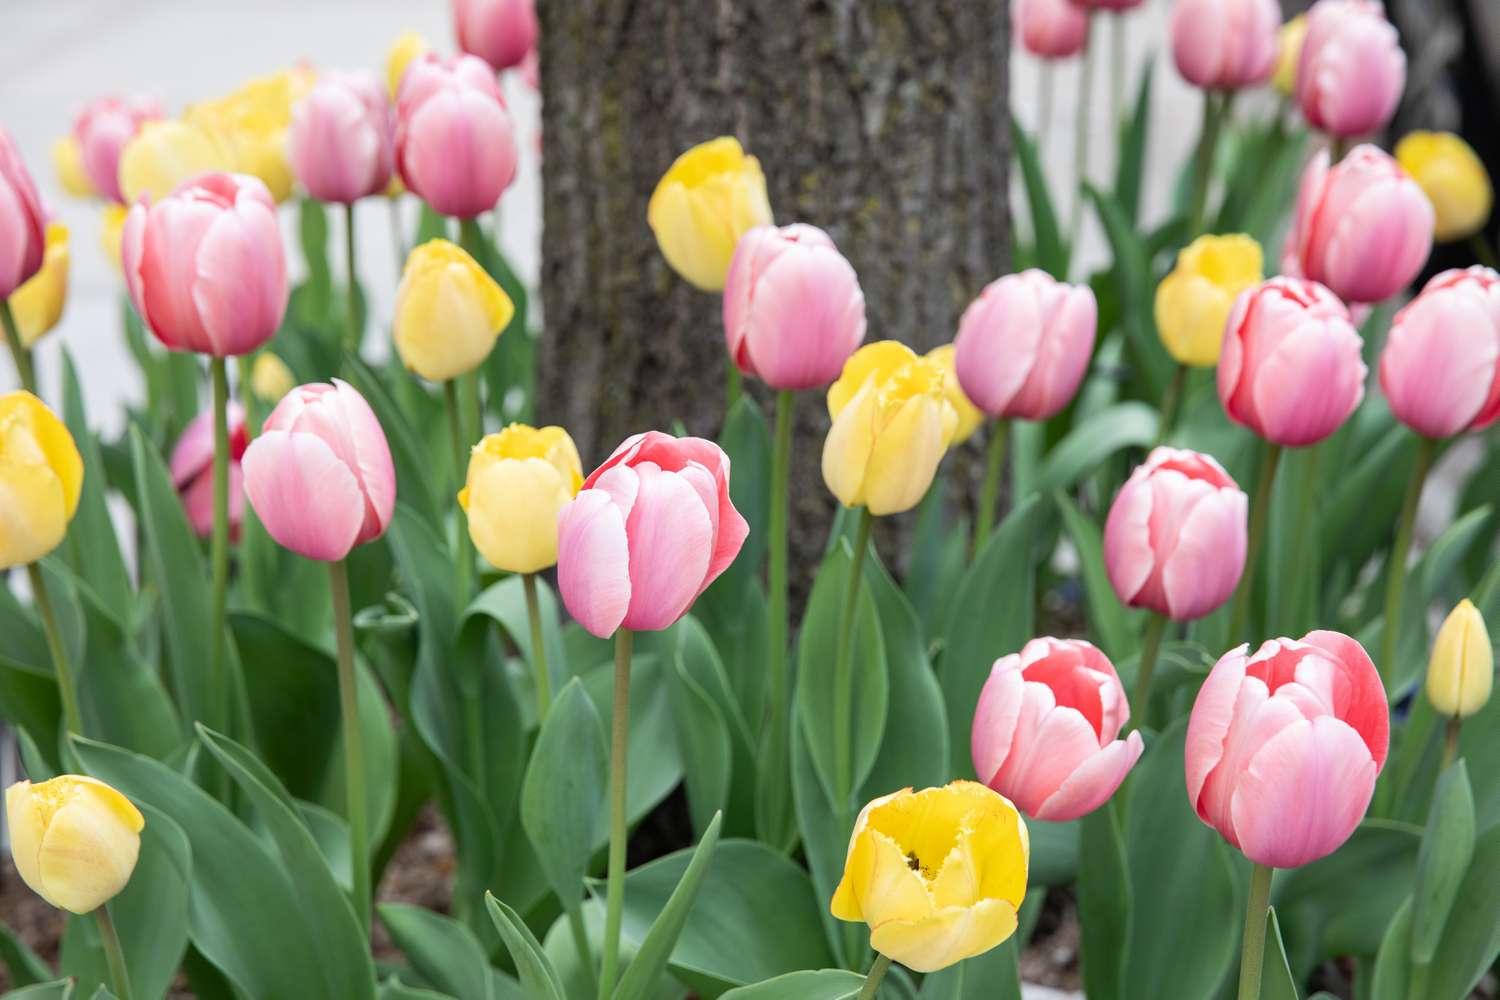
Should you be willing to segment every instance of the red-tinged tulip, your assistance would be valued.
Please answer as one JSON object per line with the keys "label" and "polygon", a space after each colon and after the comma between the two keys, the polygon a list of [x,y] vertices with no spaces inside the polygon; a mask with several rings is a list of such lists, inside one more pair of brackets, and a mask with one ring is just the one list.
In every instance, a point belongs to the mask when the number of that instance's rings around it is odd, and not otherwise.
{"label": "red-tinged tulip", "polygon": [[352,387],[336,378],[333,382],[301,385],[285,396],[265,422],[263,433],[252,441],[242,460],[246,495],[260,520],[277,543],[310,559],[332,562],[343,559],[353,547],[381,537],[393,516],[396,493],[394,467],[384,432],[366,400]]}
{"label": "red-tinged tulip", "polygon": [[1114,500],[1106,523],[1102,550],[1109,579],[1123,605],[1148,608],[1177,622],[1204,617],[1227,601],[1240,581],[1246,557],[1248,499],[1215,458],[1192,450],[1157,447],[1133,473]]}
{"label": "red-tinged tulip", "polygon": [[444,63],[430,55],[412,61],[403,78],[397,105],[396,158],[403,182],[440,214],[469,219],[493,208],[516,174],[517,146],[513,120],[503,101],[493,71],[480,58],[464,55]]}
{"label": "red-tinged tulip", "polygon": [[728,348],[733,361],[743,373],[760,378],[775,390],[796,390],[825,386],[837,379],[846,361],[863,341],[866,331],[865,300],[855,272],[824,231],[808,225],[798,224],[784,227],[756,226],[740,238],[730,265],[723,298],[723,317]]}
{"label": "red-tinged tulip", "polygon": [[1031,640],[1020,652],[997,659],[979,697],[972,728],[971,751],[977,774],[992,788],[1011,799],[1024,814],[1036,820],[1063,822],[1081,817],[1099,807],[1114,793],[1144,750],[1139,730],[1120,740],[1118,736],[1131,715],[1128,701],[1113,665],[1101,651],[1086,641],[1045,637]]}
{"label": "red-tinged tulip", "polygon": [[991,418],[1049,419],[1071,402],[1092,356],[1097,320],[1097,304],[1091,288],[1066,284],[1035,268],[993,281],[964,311],[955,342],[955,366],[963,393]]}
{"label": "red-tinged tulip", "polygon": [[323,201],[350,204],[361,198],[382,193],[391,181],[394,159],[394,123],[392,109],[375,75],[368,72],[341,73],[322,73],[311,91],[294,107],[288,134],[289,158],[297,180],[310,196]]}
{"label": "red-tinged tulip", "polygon": [[145,197],[129,210],[122,233],[121,256],[129,294],[138,313],[166,348],[225,357],[250,353],[265,344],[279,329],[289,297],[286,262],[273,199],[262,181],[245,174],[209,173],[182,184],[171,195],[152,204]]}
{"label": "red-tinged tulip", "polygon": [[1014,34],[1020,39],[1025,50],[1042,59],[1061,59],[1076,55],[1085,47],[1088,35],[1089,16],[1086,10],[1070,0],[1014,0],[1012,9]]}
{"label": "red-tinged tulip", "polygon": [[1333,631],[1313,631],[1299,641],[1285,638],[1266,641],[1252,656],[1246,643],[1225,654],[1215,665],[1196,698],[1187,729],[1185,751],[1187,792],[1197,815],[1255,863],[1278,868],[1298,867],[1326,856],[1343,844],[1363,817],[1389,749],[1389,716],[1386,694],[1376,668],[1361,645],[1349,636]]}
{"label": "red-tinged tulip", "polygon": [[1347,307],[1329,290],[1313,281],[1278,276],[1241,293],[1228,320],[1217,376],[1218,395],[1229,418],[1277,445],[1297,447],[1315,443],[1332,434],[1357,407],[1363,397],[1367,369],[1362,359],[1362,342],[1351,321]]}
{"label": "red-tinged tulip", "polygon": [[1355,137],[1383,129],[1393,116],[1405,85],[1406,61],[1395,27],[1387,20],[1379,0],[1320,0],[1309,10],[1296,75],[1296,98],[1308,123],[1337,137]]}
{"label": "red-tinged tulip", "polygon": [[453,0],[453,11],[458,44],[462,51],[482,59],[497,72],[519,65],[536,44],[538,25],[533,0]]}
{"label": "red-tinged tulip", "polygon": [[39,194],[8,131],[0,126],[0,301],[7,298],[41,269],[46,249],[46,219]]}
{"label": "red-tinged tulip", "polygon": [[[170,473],[193,531],[201,538],[210,538],[213,526],[213,495],[214,415],[211,408],[201,412],[188,424],[174,448],[170,460]],[[240,403],[231,400],[226,409],[230,448],[229,465],[229,529],[232,537],[237,537],[243,518],[244,501],[242,461],[247,445],[244,410]]]}
{"label": "red-tinged tulip", "polygon": [[702,592],[737,557],[749,527],[729,499],[730,460],[715,443],[699,438],[680,438],[654,431],[630,437],[584,481],[582,491],[558,513],[558,585],[570,614],[594,636],[608,637],[621,627],[634,630],[664,630],[683,616]]}
{"label": "red-tinged tulip", "polygon": [[74,122],[73,133],[81,151],[83,167],[94,188],[108,200],[118,203],[126,201],[119,182],[119,160],[123,148],[145,123],[163,118],[164,112],[159,102],[153,98],[142,96],[127,98],[110,96],[98,99],[86,107]]}
{"label": "red-tinged tulip", "polygon": [[1171,17],[1171,38],[1174,61],[1183,78],[1197,87],[1214,90],[1235,90],[1262,85],[1269,81],[1276,67],[1281,23],[1281,10],[1276,0],[1178,0]]}
{"label": "red-tinged tulip", "polygon": [[1430,280],[1420,295],[1398,312],[1390,328],[1380,361],[1379,372],[1381,386],[1395,416],[1423,436],[1439,438],[1485,427],[1500,419],[1500,274],[1486,267],[1474,267],[1444,271]]}

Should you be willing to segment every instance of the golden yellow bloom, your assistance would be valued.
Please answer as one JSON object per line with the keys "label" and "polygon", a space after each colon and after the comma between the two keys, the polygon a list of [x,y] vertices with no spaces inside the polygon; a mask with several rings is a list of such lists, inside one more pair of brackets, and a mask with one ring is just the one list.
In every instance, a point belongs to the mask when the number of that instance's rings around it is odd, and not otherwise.
{"label": "golden yellow bloom", "polygon": [[405,71],[413,60],[427,53],[431,48],[424,36],[412,31],[406,31],[398,35],[388,51],[386,62],[386,70],[389,94],[392,100],[396,99]]}
{"label": "golden yellow bloom", "polygon": [[945,368],[931,360],[922,358],[897,341],[883,341],[863,346],[845,364],[840,378],[829,388],[828,405],[833,424],[825,441],[821,467],[827,486],[845,506],[865,505],[876,516],[908,510],[922,499],[958,427],[958,413],[947,397]]}
{"label": "golden yellow bloom", "polygon": [[1464,599],[1453,610],[1439,629],[1431,654],[1426,681],[1427,698],[1441,715],[1460,718],[1474,715],[1488,702],[1492,690],[1494,670],[1493,650],[1484,619],[1470,600]]}
{"label": "golden yellow bloom", "polygon": [[1416,131],[1405,136],[1396,146],[1395,154],[1399,163],[1417,182],[1432,203],[1435,214],[1434,238],[1440,243],[1464,239],[1480,231],[1488,222],[1493,204],[1493,188],[1484,164],[1465,141],[1453,133]]}
{"label": "golden yellow bloom", "polygon": [[77,507],[83,476],[83,461],[67,428],[37,397],[22,389],[0,396],[0,570],[34,562],[54,549],[62,540]]}
{"label": "golden yellow bloom", "polygon": [[292,194],[294,178],[287,154],[286,139],[294,105],[314,86],[316,75],[310,68],[297,67],[250,80],[224,97],[199,103],[189,108],[184,116],[216,136],[232,161],[232,169],[258,177],[264,182],[277,202],[285,201]]}
{"label": "golden yellow bloom", "polygon": [[251,390],[262,401],[273,402],[279,401],[296,386],[294,375],[282,359],[271,351],[263,351],[256,357],[251,370]]}
{"label": "golden yellow bloom", "polygon": [[124,205],[108,203],[103,207],[100,243],[106,257],[112,264],[117,275],[122,273],[121,252],[121,242],[124,223],[129,211]]}
{"label": "golden yellow bloom", "polygon": [[954,364],[955,346],[950,343],[933,349],[925,355],[926,360],[940,366],[944,372],[944,394],[957,414],[957,423],[949,446],[956,446],[969,438],[984,421],[985,415],[965,395],[958,380]]}
{"label": "golden yellow bloom", "polygon": [[648,220],[667,263],[682,277],[702,291],[723,291],[731,257],[741,235],[753,226],[772,223],[772,214],[760,165],[755,157],[746,155],[736,138],[722,137],[695,146],[679,156],[659,182],[648,204]]}
{"label": "golden yellow bloom", "polygon": [[50,905],[83,915],[107,903],[127,885],[136,864],[144,821],[140,812],[125,796],[107,784],[86,776],[65,775],[36,784],[22,779],[6,790],[6,807],[14,864],[23,881]]}
{"label": "golden yellow bloom", "polygon": [[499,570],[515,573],[534,573],[557,563],[558,513],[577,493],[583,481],[580,458],[572,439],[562,427],[551,426],[539,428],[514,423],[499,432],[490,434],[471,450],[465,488],[458,494],[458,502],[467,515],[470,538],[480,553]]}
{"label": "golden yellow bloom", "polygon": [[860,812],[850,843],[843,875],[830,907],[836,919],[867,922],[871,929],[871,948],[917,972],[930,973],[983,953],[1005,941],[1017,928],[1017,912],[1027,888],[1030,846],[1026,824],[1010,801],[978,782],[956,781],[946,786],[914,792],[909,788],[872,801]]}
{"label": "golden yellow bloom", "polygon": [[233,159],[219,137],[198,123],[185,120],[160,120],[145,123],[123,148],[119,162],[120,187],[127,204],[134,204],[143,193],[155,200],[165,197],[182,182],[204,172],[234,169]]}
{"label": "golden yellow bloom", "polygon": [[58,223],[49,223],[46,230],[46,251],[41,269],[13,293],[10,302],[23,346],[30,348],[57,324],[61,316],[67,296],[69,271],[69,234],[66,226]]}
{"label": "golden yellow bloom", "polygon": [[72,134],[58,138],[53,144],[51,151],[55,171],[61,187],[70,196],[81,199],[95,197],[99,195],[83,166],[81,146]]}
{"label": "golden yellow bloom", "polygon": [[445,381],[475,369],[488,357],[498,337],[514,316],[514,305],[508,295],[466,251],[445,239],[434,239],[414,249],[408,257],[396,297],[394,323],[395,345],[407,369],[433,382]]}
{"label": "golden yellow bloom", "polygon": [[1220,236],[1207,235],[1198,238],[1180,252],[1175,266],[1157,288],[1155,299],[1155,318],[1159,336],[1170,355],[1181,364],[1198,367],[1210,367],[1217,364],[1228,317],[1238,293],[1262,280],[1263,257],[1261,248],[1255,240],[1242,233]]}
{"label": "golden yellow bloom", "polygon": [[1279,34],[1279,55],[1273,77],[1273,83],[1277,91],[1284,97],[1290,97],[1295,93],[1297,68],[1303,43],[1307,31],[1306,14],[1300,14],[1282,24]]}

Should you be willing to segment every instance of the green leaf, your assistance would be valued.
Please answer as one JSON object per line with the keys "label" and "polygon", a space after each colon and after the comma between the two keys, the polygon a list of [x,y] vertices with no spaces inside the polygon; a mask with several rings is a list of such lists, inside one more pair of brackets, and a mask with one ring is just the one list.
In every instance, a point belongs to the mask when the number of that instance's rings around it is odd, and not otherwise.
{"label": "green leaf", "polygon": [[718,843],[722,814],[716,814],[709,824],[671,895],[642,940],[634,960],[630,963],[613,994],[614,1000],[643,1000],[663,973],[697,899],[701,885]]}
{"label": "green leaf", "polygon": [[1012,119],[1012,137],[1026,192],[1035,238],[1037,266],[1061,280],[1067,277],[1069,254],[1061,233],[1036,146],[1019,124]]}
{"label": "green leaf", "polygon": [[680,652],[670,660],[674,676],[668,683],[669,701],[671,706],[676,737],[682,752],[689,809],[695,831],[701,831],[726,807],[730,788],[733,749],[729,727],[720,708],[697,681],[690,675]]}
{"label": "green leaf", "polygon": [[438,990],[459,1000],[534,1000],[515,981],[491,968],[484,950],[476,937],[465,925],[451,918],[412,904],[387,903],[377,906],[378,915],[397,946],[426,981]]}
{"label": "green leaf", "polygon": [[0,716],[30,737],[44,754],[50,774],[60,773],[57,751],[62,725],[60,696],[54,673],[0,656]]}
{"label": "green leaf", "polygon": [[[684,766],[676,740],[661,738],[673,729],[668,690],[668,666],[652,655],[636,655],[632,659],[628,733],[627,818],[632,824],[642,818],[671,793],[684,778]],[[582,681],[601,719],[612,710],[613,664],[604,664],[593,669]],[[603,846],[607,832],[600,828],[596,846]]]}
{"label": "green leaf", "polygon": [[[802,728],[794,725],[791,732],[790,776],[797,827],[801,837],[804,857],[817,900],[831,900],[841,878],[852,827],[840,822],[813,767]],[[822,924],[836,964],[847,966],[863,966],[862,955],[845,954],[853,942],[846,942],[846,925],[834,918],[826,906],[819,906],[816,915]]]}
{"label": "green leaf", "polygon": [[1108,577],[1102,550],[1102,536],[1099,526],[1080,512],[1075,504],[1063,492],[1055,492],[1053,498],[1062,516],[1062,521],[1078,553],[1090,630],[1102,648],[1114,657],[1122,657],[1137,650],[1143,615],[1122,605]]}
{"label": "green leaf", "polygon": [[1336,852],[1308,865],[1282,873],[1274,883],[1272,901],[1288,920],[1294,912],[1312,910],[1322,928],[1321,950],[1329,954],[1374,954],[1390,921],[1409,893],[1421,834],[1416,827],[1375,819],[1366,819]]}
{"label": "green leaf", "polygon": [[1268,909],[1266,917],[1265,945],[1262,960],[1261,1000],[1299,1000],[1299,993],[1287,959],[1279,922],[1274,907]]}
{"label": "green leaf", "polygon": [[73,983],[71,979],[63,979],[50,982],[35,984],[7,992],[0,1000],[70,1000],[73,994]]}
{"label": "green leaf", "polygon": [[[1388,927],[1377,954],[1369,993],[1371,1000],[1403,1000],[1407,997],[1408,985],[1412,977],[1409,942],[1411,925],[1411,903],[1409,898],[1400,908]],[[1436,999],[1443,994],[1429,993],[1422,996]],[[1458,1000],[1456,996],[1444,1000]]]}
{"label": "green leaf", "polygon": [[351,355],[344,358],[344,369],[350,382],[368,402],[378,419],[390,446],[397,479],[397,493],[401,503],[410,507],[430,525],[436,526],[444,523],[443,511],[449,510],[452,504],[438,505],[433,492],[434,486],[429,453],[396,402],[385,384],[373,370],[358,358]]}
{"label": "green leaf", "polygon": [[757,578],[765,559],[768,541],[765,525],[769,524],[771,447],[770,432],[765,418],[753,397],[744,392],[728,410],[717,442],[731,460],[730,494],[734,505],[750,525],[750,531],[739,554],[713,586],[723,583],[724,589],[737,590],[743,581]]}
{"label": "green leaf", "polygon": [[1141,393],[1146,399],[1161,399],[1171,379],[1175,364],[1163,349],[1156,336],[1153,312],[1155,283],[1144,243],[1122,207],[1114,197],[1086,184],[1086,192],[1094,202],[1113,253],[1112,273],[1123,309],[1123,322],[1132,359],[1141,376]]}
{"label": "green leaf", "polygon": [[[523,579],[517,575],[510,575],[480,592],[464,612],[463,624],[467,629],[478,615],[487,617],[500,627],[527,665],[526,680],[534,685],[535,660]],[[570,676],[570,663],[559,625],[559,601],[548,583],[538,575],[535,582],[548,674],[554,690]],[[521,701],[524,706],[532,706],[535,702],[533,686],[531,695]],[[528,709],[528,725],[536,724],[535,711]]]}
{"label": "green leaf", "polygon": [[0,959],[4,964],[10,983],[18,987],[43,983],[51,979],[53,972],[46,962],[19,938],[15,931],[0,922]]}
{"label": "green leaf", "polygon": [[554,892],[568,909],[581,905],[579,893],[593,850],[604,829],[604,805],[608,782],[608,762],[605,735],[598,713],[579,680],[574,678],[558,694],[537,739],[525,774],[520,801],[520,819]]}
{"label": "green leaf", "polygon": [[63,553],[68,562],[99,596],[102,604],[127,620],[135,603],[135,596],[106,503],[107,477],[96,437],[89,429],[82,392],[70,351],[63,351],[63,412],[65,421],[83,459],[84,473],[78,504],[68,531]]}
{"label": "green leaf", "polygon": [[565,1000],[565,995],[557,974],[539,943],[529,928],[514,911],[487,892],[484,901],[492,920],[517,968],[521,987],[532,1000]]}
{"label": "green leaf", "polygon": [[454,1000],[447,994],[409,986],[401,982],[396,977],[391,977],[382,983],[377,994],[379,1000]]}
{"label": "green leaf", "polygon": [[865,975],[844,970],[828,969],[813,971],[802,971],[779,976],[763,982],[735,988],[722,995],[720,1000],[850,1000],[858,995],[865,981]]}
{"label": "green leaf", "polygon": [[1086,995],[1093,1000],[1120,1000],[1132,904],[1132,889],[1120,820],[1119,794],[1080,820],[1081,833],[1080,862],[1077,892],[1079,919],[1082,934],[1081,951],[1083,982]]}
{"label": "green leaf", "polygon": [[1428,995],[1436,1000],[1467,997],[1500,952],[1500,825],[1488,829],[1478,838],[1472,859],[1453,904],[1432,964],[1431,991]]}
{"label": "green leaf", "polygon": [[1149,129],[1154,61],[1147,61],[1138,88],[1133,113],[1122,126],[1115,178],[1115,196],[1131,222],[1137,222]]}
{"label": "green leaf", "polygon": [[1008,940],[980,955],[972,957],[926,977],[919,995],[921,1000],[1022,1000],[1018,963],[1018,945],[1024,931],[1024,927]]}
{"label": "green leaf", "polygon": [[1411,912],[1411,957],[1413,964],[1430,964],[1436,951],[1451,908],[1474,851],[1475,824],[1474,803],[1465,761],[1459,760],[1444,771],[1438,782],[1418,856]]}

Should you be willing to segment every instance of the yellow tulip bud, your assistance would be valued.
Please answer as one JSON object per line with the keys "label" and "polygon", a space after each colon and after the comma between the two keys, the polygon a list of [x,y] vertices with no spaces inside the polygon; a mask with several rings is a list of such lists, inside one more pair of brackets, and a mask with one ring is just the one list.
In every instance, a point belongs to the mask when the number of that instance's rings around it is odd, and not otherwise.
{"label": "yellow tulip bud", "polygon": [[772,223],[772,214],[760,165],[755,157],[746,155],[736,138],[722,137],[695,146],[679,156],[659,182],[649,201],[647,217],[664,258],[680,276],[703,291],[722,292],[733,253],[740,236],[754,226]]}
{"label": "yellow tulip bud", "polygon": [[107,258],[112,264],[117,274],[122,273],[121,244],[124,223],[128,215],[128,209],[122,205],[110,203],[105,205],[102,212],[102,221],[100,244]]}
{"label": "yellow tulip bud", "polygon": [[965,395],[958,380],[954,364],[955,346],[950,343],[933,349],[924,356],[927,360],[941,367],[944,373],[944,395],[957,413],[957,423],[949,446],[956,446],[969,438],[985,420],[985,415]]}
{"label": "yellow tulip bud", "polygon": [[821,459],[824,479],[831,492],[846,506],[866,505],[872,514],[880,515],[907,511],[922,499],[958,427],[958,413],[947,398],[945,369],[929,359],[920,358],[898,341],[883,341],[863,346],[846,363],[840,378],[829,388],[828,405],[832,422]]}
{"label": "yellow tulip bud", "polygon": [[1466,239],[1483,229],[1489,220],[1493,203],[1492,184],[1484,165],[1471,147],[1460,137],[1451,133],[1417,131],[1408,134],[1397,144],[1395,154],[1399,163],[1417,182],[1432,203],[1435,215],[1434,239],[1440,243]]}
{"label": "yellow tulip bud", "polygon": [[1303,43],[1307,31],[1306,14],[1300,14],[1282,24],[1279,34],[1279,53],[1273,76],[1273,83],[1277,91],[1285,97],[1290,97],[1295,93],[1297,68]]}
{"label": "yellow tulip bud", "polygon": [[34,562],[54,549],[62,540],[77,507],[83,476],[83,461],[67,428],[37,397],[22,389],[0,396],[0,570]]}
{"label": "yellow tulip bud", "polygon": [[62,188],[70,196],[81,199],[95,197],[98,193],[83,166],[81,146],[72,134],[58,138],[54,143],[51,150],[55,172]]}
{"label": "yellow tulip bud", "polygon": [[859,814],[848,850],[843,876],[832,900],[831,913],[840,920],[866,922],[870,927],[872,949],[917,972],[934,972],[1002,944],[1017,928],[1017,912],[1027,888],[1030,846],[1027,825],[1010,801],[978,782],[957,781],[945,786],[914,792],[909,788],[870,802]]}
{"label": "yellow tulip bud", "polygon": [[1170,355],[1181,364],[1197,367],[1210,367],[1217,364],[1229,314],[1239,293],[1262,280],[1263,252],[1255,240],[1242,233],[1220,236],[1201,236],[1181,251],[1174,268],[1158,286],[1155,298],[1155,318],[1159,336]]}
{"label": "yellow tulip bud", "polygon": [[389,93],[393,101],[398,96],[401,83],[407,69],[413,60],[427,53],[431,47],[423,36],[415,32],[406,31],[398,35],[388,51],[386,62],[386,70]]}
{"label": "yellow tulip bud", "polygon": [[51,905],[79,914],[89,913],[108,902],[126,886],[137,862],[144,819],[139,811],[125,796],[107,784],[87,776],[65,775],[36,784],[22,779],[6,790],[6,807],[14,865],[24,882]]}
{"label": "yellow tulip bud", "polygon": [[488,357],[498,337],[514,316],[514,305],[508,295],[466,251],[445,239],[434,239],[414,249],[409,256],[396,295],[394,323],[395,346],[406,368],[433,382],[445,381],[475,369]]}
{"label": "yellow tulip bud", "polygon": [[465,487],[458,495],[458,502],[467,515],[469,535],[478,551],[499,570],[515,573],[535,573],[557,563],[557,513],[577,494],[583,481],[580,458],[572,439],[562,427],[553,426],[538,428],[513,423],[500,432],[489,434],[472,449]]}
{"label": "yellow tulip bud", "polygon": [[165,197],[183,181],[205,172],[234,169],[232,157],[218,136],[198,123],[185,120],[159,120],[145,123],[123,148],[119,163],[120,186],[127,204],[134,204],[143,193],[155,200]]}
{"label": "yellow tulip bud", "polygon": [[67,295],[69,271],[69,234],[66,226],[56,223],[49,223],[46,230],[46,249],[41,269],[14,292],[9,300],[23,346],[30,348],[60,320]]}
{"label": "yellow tulip bud", "polygon": [[1426,681],[1427,697],[1439,714],[1461,718],[1476,714],[1490,699],[1494,672],[1493,649],[1484,619],[1470,600],[1464,599],[1451,612],[1438,631],[1431,654]]}
{"label": "yellow tulip bud", "polygon": [[280,400],[295,387],[296,383],[293,373],[279,356],[269,351],[263,351],[256,357],[251,370],[251,390],[259,399],[269,402],[276,402]]}

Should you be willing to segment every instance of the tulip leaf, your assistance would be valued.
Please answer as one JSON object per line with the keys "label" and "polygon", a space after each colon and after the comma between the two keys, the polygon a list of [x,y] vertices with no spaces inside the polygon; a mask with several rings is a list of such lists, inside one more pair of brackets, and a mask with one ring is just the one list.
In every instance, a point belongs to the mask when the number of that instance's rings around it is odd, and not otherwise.
{"label": "tulip leaf", "polygon": [[735,507],[745,518],[751,529],[739,553],[720,579],[730,578],[727,589],[737,589],[737,582],[757,578],[764,560],[768,542],[765,526],[769,523],[771,450],[771,437],[767,422],[754,398],[744,392],[727,411],[718,442],[731,461],[730,494]]}
{"label": "tulip leaf", "polygon": [[1084,515],[1064,492],[1058,491],[1052,496],[1061,514],[1063,523],[1078,553],[1090,631],[1096,643],[1111,657],[1117,658],[1136,652],[1143,614],[1122,605],[1109,579],[1104,560],[1100,527]]}
{"label": "tulip leaf", "polygon": [[[1414,971],[1410,961],[1411,902],[1409,897],[1398,910],[1387,928],[1375,960],[1369,993],[1370,1000],[1402,1000],[1408,996],[1408,987]],[[1448,995],[1417,993],[1423,997],[1442,997],[1446,1000],[1458,1000],[1458,995]]]}
{"label": "tulip leaf", "polygon": [[10,983],[18,987],[44,983],[53,975],[53,971],[43,959],[34,951],[7,925],[0,923],[0,960],[4,965]]}
{"label": "tulip leaf", "polygon": [[[54,672],[0,656],[0,716],[30,738],[46,760],[49,773],[59,773],[57,749],[62,725],[60,695]],[[8,589],[0,588],[0,600],[9,595]],[[40,776],[27,769],[34,781]]]}
{"label": "tulip leaf", "polygon": [[1299,992],[1288,962],[1279,922],[1274,908],[1269,908],[1266,915],[1266,924],[1264,950],[1262,958],[1262,971],[1261,1000],[1299,1000]]}
{"label": "tulip leaf", "polygon": [[447,994],[406,985],[393,976],[382,983],[377,994],[378,1000],[455,1000]]}
{"label": "tulip leaf", "polygon": [[1070,487],[1118,451],[1131,447],[1148,448],[1155,441],[1158,430],[1158,416],[1153,408],[1141,402],[1132,401],[1115,404],[1092,415],[1075,427],[1047,453],[1036,478],[1035,489],[1044,494]]}
{"label": "tulip leaf", "polygon": [[[841,877],[852,828],[840,823],[813,766],[802,726],[793,726],[790,736],[791,788],[798,830],[801,837],[804,857],[816,896],[819,900],[831,900]],[[826,907],[818,907],[818,914],[837,965],[856,966],[861,956],[846,953],[855,943],[854,934],[845,923],[835,919]]]}
{"label": "tulip leaf", "polygon": [[1479,836],[1469,865],[1452,905],[1432,963],[1431,991],[1428,995],[1438,1000],[1467,997],[1500,952],[1500,826],[1492,826]]}
{"label": "tulip leaf", "polygon": [[416,905],[400,903],[386,903],[377,906],[377,913],[396,944],[420,976],[436,989],[459,1000],[531,1000],[530,996],[515,980],[491,967],[483,947],[468,927],[454,919]]}
{"label": "tulip leaf", "polygon": [[101,604],[127,618],[136,598],[106,503],[108,481],[97,439],[89,428],[80,385],[71,354],[65,349],[63,353],[63,413],[65,421],[83,460],[84,474],[77,507],[61,554],[99,596]]}
{"label": "tulip leaf", "polygon": [[704,831],[708,823],[726,807],[730,788],[733,749],[729,727],[720,708],[699,683],[690,675],[679,651],[670,661],[673,676],[667,682],[676,738],[681,750],[689,809],[695,831]]}
{"label": "tulip leaf", "polygon": [[697,899],[701,885],[718,843],[723,814],[715,814],[691,856],[683,873],[660,912],[641,941],[635,957],[625,971],[612,995],[614,1000],[645,1000],[663,973]]}
{"label": "tulip leaf", "polygon": [[1131,359],[1142,380],[1138,393],[1145,398],[1154,400],[1163,398],[1171,379],[1174,363],[1162,347],[1156,334],[1153,310],[1155,283],[1144,243],[1119,202],[1111,195],[1085,183],[1085,190],[1093,201],[1113,253],[1112,275],[1122,304],[1122,324],[1127,336]]}
{"label": "tulip leaf", "polygon": [[723,994],[719,1000],[852,1000],[857,997],[865,982],[865,975],[835,968],[814,971],[806,970],[779,976],[766,981],[733,989]]}
{"label": "tulip leaf", "polygon": [[[480,592],[464,612],[465,627],[478,616],[486,616],[500,626],[528,666],[526,677],[534,685],[535,669],[535,655],[532,645],[530,622],[522,577],[510,575]],[[548,675],[555,691],[572,673],[559,626],[559,604],[555,592],[539,575],[535,581]],[[522,706],[534,705],[534,696],[522,700]],[[528,725],[535,725],[535,712],[529,712]]]}
{"label": "tulip leaf", "polygon": [[[1130,222],[1137,223],[1150,121],[1151,100],[1155,61],[1147,60],[1144,66],[1132,114],[1121,126],[1119,148],[1114,187],[1115,195]],[[1066,275],[1055,275],[1062,279]]]}
{"label": "tulip leaf", "polygon": [[529,928],[514,911],[487,892],[485,900],[489,914],[517,969],[521,987],[531,1000],[567,1000],[561,982],[541,946]]}
{"label": "tulip leaf", "polygon": [[920,1000],[1022,1000],[1018,953],[1019,943],[1026,929],[1024,925],[1010,938],[980,955],[972,957],[927,976],[919,994]]}
{"label": "tulip leaf", "polygon": [[939,476],[933,482],[916,513],[916,523],[909,552],[903,587],[906,596],[919,617],[921,635],[935,638],[940,622],[955,596],[969,558],[969,524],[949,502],[949,487],[946,478]]}
{"label": "tulip leaf", "polygon": [[74,985],[72,979],[63,979],[54,981],[29,985],[3,994],[0,1000],[69,1000],[73,995]]}
{"label": "tulip leaf", "polygon": [[1473,853],[1475,832],[1474,802],[1465,761],[1459,760],[1444,771],[1438,782],[1418,856],[1411,912],[1411,961],[1417,965],[1430,963],[1436,951],[1451,908]]}
{"label": "tulip leaf", "polygon": [[1011,120],[1011,133],[1024,183],[1034,235],[1036,265],[1061,281],[1067,278],[1069,251],[1061,232],[1038,151],[1035,144],[1018,122]]}
{"label": "tulip leaf", "polygon": [[1093,1000],[1120,1000],[1132,902],[1132,885],[1126,858],[1120,818],[1120,797],[1119,792],[1102,806],[1080,819],[1081,839],[1077,894],[1081,942],[1082,976],[1086,995]]}
{"label": "tulip leaf", "polygon": [[1379,819],[1365,819],[1337,852],[1299,868],[1285,872],[1274,882],[1272,902],[1285,915],[1309,909],[1315,910],[1322,929],[1321,949],[1328,954],[1375,954],[1393,915],[1409,894],[1420,840],[1419,828]]}

